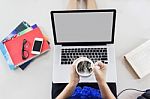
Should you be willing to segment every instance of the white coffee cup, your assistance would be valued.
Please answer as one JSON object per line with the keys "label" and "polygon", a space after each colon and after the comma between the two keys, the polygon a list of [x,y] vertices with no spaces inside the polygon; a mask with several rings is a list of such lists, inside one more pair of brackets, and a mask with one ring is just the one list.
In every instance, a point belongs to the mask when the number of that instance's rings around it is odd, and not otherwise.
{"label": "white coffee cup", "polygon": [[77,72],[79,76],[84,76],[85,77],[90,76],[93,72],[93,67],[94,63],[89,59],[86,57],[81,57],[77,59],[76,59],[73,64],[77,65],[76,66],[76,72]]}

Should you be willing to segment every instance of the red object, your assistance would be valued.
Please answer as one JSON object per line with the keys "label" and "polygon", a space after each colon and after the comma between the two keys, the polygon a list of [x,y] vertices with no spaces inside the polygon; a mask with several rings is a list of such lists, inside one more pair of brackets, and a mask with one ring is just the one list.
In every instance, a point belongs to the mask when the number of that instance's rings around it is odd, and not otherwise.
{"label": "red object", "polygon": [[[42,47],[41,52],[42,53],[48,50],[49,49],[49,45],[47,41],[48,40],[45,40],[43,35],[39,28],[38,27],[36,28],[35,29],[28,32],[23,35],[22,35],[11,40],[7,42],[5,42],[5,47],[6,45],[7,51],[8,51],[13,63],[14,63],[15,66],[20,65],[29,60],[37,56],[39,55],[35,55],[31,53],[33,44],[34,43],[34,39],[37,38],[43,38],[43,43]],[[29,52],[29,55],[27,59],[25,60],[22,59],[22,52],[23,40],[26,39],[29,44],[28,48],[24,48]]]}

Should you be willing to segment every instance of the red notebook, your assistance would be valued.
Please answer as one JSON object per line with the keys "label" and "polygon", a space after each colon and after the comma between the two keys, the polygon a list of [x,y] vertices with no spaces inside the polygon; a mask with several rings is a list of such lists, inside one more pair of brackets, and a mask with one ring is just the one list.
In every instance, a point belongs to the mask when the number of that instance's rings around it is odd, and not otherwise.
{"label": "red notebook", "polygon": [[[32,59],[40,55],[35,55],[31,53],[33,44],[34,43],[34,39],[37,38],[43,38],[43,43],[41,51],[41,54],[47,51],[48,51],[49,47],[49,45],[47,41],[48,40],[45,40],[43,35],[39,28],[38,27],[36,28],[33,30],[32,30],[25,34],[15,38],[5,43],[5,45],[7,49],[7,51],[8,51],[13,63],[14,63],[15,67],[24,63],[27,62],[27,61]],[[22,52],[23,40],[26,39],[28,44],[28,47],[26,49],[29,53],[29,55],[27,59],[25,60],[22,59]]]}

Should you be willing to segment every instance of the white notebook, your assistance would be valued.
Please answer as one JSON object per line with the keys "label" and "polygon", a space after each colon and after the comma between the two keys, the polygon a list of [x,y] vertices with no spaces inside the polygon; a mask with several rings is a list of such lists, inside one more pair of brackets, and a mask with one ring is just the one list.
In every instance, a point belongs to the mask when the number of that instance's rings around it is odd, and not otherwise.
{"label": "white notebook", "polygon": [[150,40],[147,41],[141,45],[130,52],[128,53],[124,56],[125,58],[129,63],[139,77],[140,78],[141,78],[149,74],[150,72]]}

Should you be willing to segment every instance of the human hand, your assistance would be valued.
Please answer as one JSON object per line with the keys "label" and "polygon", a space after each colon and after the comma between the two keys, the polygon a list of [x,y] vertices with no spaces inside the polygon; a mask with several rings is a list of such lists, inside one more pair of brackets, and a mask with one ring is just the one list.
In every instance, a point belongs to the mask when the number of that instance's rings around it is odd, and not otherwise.
{"label": "human hand", "polygon": [[70,81],[69,83],[75,85],[75,86],[79,83],[80,79],[79,76],[76,71],[76,62],[80,59],[76,59],[73,63],[71,67]]}
{"label": "human hand", "polygon": [[106,76],[106,64],[104,64],[100,61],[98,61],[98,63],[97,61],[93,67],[93,71],[95,75],[96,80],[101,83],[105,83],[106,81],[105,82]]}

